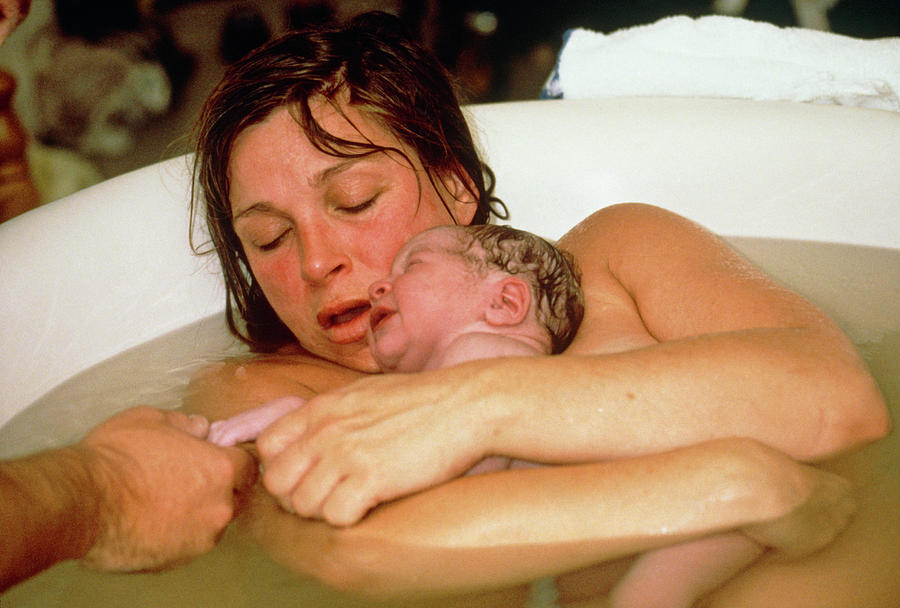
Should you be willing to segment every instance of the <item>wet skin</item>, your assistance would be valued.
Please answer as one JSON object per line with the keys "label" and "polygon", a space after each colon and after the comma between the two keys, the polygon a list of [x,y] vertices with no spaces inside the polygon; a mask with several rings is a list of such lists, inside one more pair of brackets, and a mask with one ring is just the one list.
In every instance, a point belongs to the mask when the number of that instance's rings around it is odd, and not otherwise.
{"label": "wet skin", "polygon": [[[440,197],[447,199],[458,223],[468,224],[476,208],[453,177],[438,184],[448,190],[439,194],[415,160],[413,165],[395,153],[376,153],[356,159],[335,158],[316,150],[308,140],[297,135],[299,129],[286,109],[277,110],[263,122],[249,128],[236,139],[229,165],[231,199],[235,228],[255,275],[275,311],[310,353],[369,373],[378,370],[365,341],[369,309],[368,288],[371,283],[389,274],[391,260],[412,235],[434,226],[455,223]],[[320,106],[319,119],[324,127],[337,135],[358,140],[365,137],[376,143],[404,149],[400,143],[349,108],[346,113],[359,126],[359,132],[328,106]],[[416,156],[405,150],[409,159]]]}

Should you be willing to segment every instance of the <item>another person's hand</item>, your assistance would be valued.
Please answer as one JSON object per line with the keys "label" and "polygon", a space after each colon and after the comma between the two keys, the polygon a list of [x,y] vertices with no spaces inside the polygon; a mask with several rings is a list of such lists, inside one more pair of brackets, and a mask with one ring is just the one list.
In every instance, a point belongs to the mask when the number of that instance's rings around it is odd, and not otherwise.
{"label": "another person's hand", "polygon": [[261,434],[257,443],[264,471],[263,484],[285,508],[304,517],[324,519],[333,525],[344,526],[354,524],[376,505],[432,486],[462,474],[484,456],[483,425],[466,413],[468,404],[478,403],[453,387],[462,385],[461,379],[448,377],[463,369],[458,367],[432,372],[375,376],[362,379],[344,388],[320,395],[308,401],[305,406],[279,419]]}
{"label": "another person's hand", "polygon": [[234,516],[240,497],[252,486],[256,476],[255,462],[250,454],[237,448],[222,448],[204,441],[209,424],[205,418],[141,407],[123,412],[95,428],[77,447],[85,453],[101,496],[99,529],[96,542],[83,560],[88,564],[104,570],[140,570],[157,569],[182,562],[212,549],[221,533]]}

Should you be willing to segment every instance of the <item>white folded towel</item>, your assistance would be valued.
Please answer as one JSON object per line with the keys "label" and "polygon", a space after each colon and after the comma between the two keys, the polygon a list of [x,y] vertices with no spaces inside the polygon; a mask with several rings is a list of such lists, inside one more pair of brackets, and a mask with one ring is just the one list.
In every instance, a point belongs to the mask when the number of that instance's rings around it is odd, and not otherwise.
{"label": "white folded towel", "polygon": [[710,16],[695,19],[680,16],[665,18],[653,24],[620,30],[607,35],[584,29],[571,30],[559,55],[557,66],[546,85],[542,96],[573,98],[643,95],[664,96],[725,97],[829,103],[900,111],[900,37],[866,40],[802,28],[780,28],[773,25],[734,17]]}

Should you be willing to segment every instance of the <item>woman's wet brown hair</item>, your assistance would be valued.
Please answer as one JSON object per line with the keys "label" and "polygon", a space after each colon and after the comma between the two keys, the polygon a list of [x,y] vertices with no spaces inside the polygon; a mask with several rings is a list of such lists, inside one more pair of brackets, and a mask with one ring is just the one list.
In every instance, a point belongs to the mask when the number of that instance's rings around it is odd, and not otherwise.
{"label": "woman's wet brown hair", "polygon": [[[472,224],[486,223],[492,215],[505,219],[506,207],[493,194],[493,172],[480,160],[451,79],[434,55],[405,33],[398,19],[382,13],[368,13],[346,23],[289,33],[264,45],[231,67],[206,101],[197,126],[191,218],[192,228],[204,208],[212,245],[222,265],[226,289],[226,318],[230,331],[258,352],[270,352],[297,340],[274,312],[251,272],[240,242],[233,228],[227,171],[231,149],[237,136],[250,126],[261,122],[275,110],[288,106],[302,131],[319,150],[338,157],[353,157],[389,151],[405,156],[402,150],[334,137],[312,118],[310,100],[323,101],[341,111],[341,103],[353,105],[416,153],[432,185],[443,176],[454,174],[468,187],[477,207]],[[197,253],[210,252],[209,246],[193,245]]]}

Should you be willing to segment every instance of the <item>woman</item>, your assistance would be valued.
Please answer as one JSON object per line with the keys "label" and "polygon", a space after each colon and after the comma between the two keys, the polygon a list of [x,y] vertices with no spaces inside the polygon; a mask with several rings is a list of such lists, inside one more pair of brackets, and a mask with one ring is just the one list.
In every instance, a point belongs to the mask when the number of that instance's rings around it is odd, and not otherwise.
{"label": "woman", "polygon": [[[809,468],[797,467],[771,447],[799,460],[817,460],[884,435],[888,422],[878,389],[848,340],[825,315],[800,297],[778,286],[703,229],[664,210],[644,205],[621,205],[599,210],[561,239],[582,268],[587,310],[582,328],[563,356],[483,361],[416,375],[361,377],[377,369],[365,342],[369,283],[387,274],[393,257],[408,238],[431,225],[481,223],[505,210],[491,195],[491,173],[478,158],[451,86],[434,58],[406,38],[389,18],[369,15],[340,28],[290,35],[250,55],[228,73],[206,104],[201,120],[196,167],[212,238],[226,274],[229,326],[256,350],[292,355],[218,367],[197,380],[192,406],[218,418],[288,393],[317,399],[278,422],[259,439],[265,486],[280,502],[300,515],[344,526],[357,522],[374,506],[444,482],[491,453],[566,465],[455,481],[377,510],[353,528],[335,529],[279,512],[262,497],[249,526],[293,567],[343,586],[389,589],[415,585],[452,590],[525,581],[706,533],[755,524],[801,511],[821,498]],[[424,575],[435,559],[443,559],[439,575]],[[767,538],[771,546],[790,546],[791,540]],[[697,500],[713,506],[697,515]]]}

